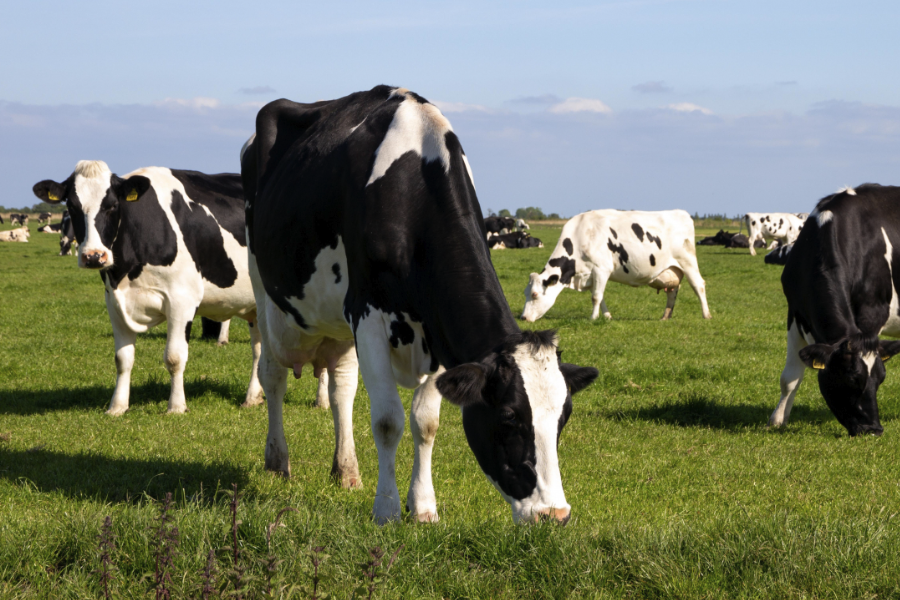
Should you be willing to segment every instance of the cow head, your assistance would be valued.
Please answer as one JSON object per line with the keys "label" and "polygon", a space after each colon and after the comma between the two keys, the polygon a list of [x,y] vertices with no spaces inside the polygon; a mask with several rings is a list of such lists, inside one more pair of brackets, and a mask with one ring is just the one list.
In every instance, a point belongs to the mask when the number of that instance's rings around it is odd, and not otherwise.
{"label": "cow head", "polygon": [[820,390],[827,404],[837,419],[848,431],[851,436],[867,433],[881,435],[883,429],[879,421],[877,402],[877,390],[885,378],[886,370],[883,363],[900,351],[900,341],[885,342],[878,339],[857,338],[844,340],[835,344],[812,344],[799,351],[800,359],[808,366],[817,370]]}
{"label": "cow head", "polygon": [[543,316],[553,305],[557,297],[564,287],[572,287],[572,281],[576,274],[576,261],[568,256],[562,255],[556,258],[551,258],[541,273],[531,273],[529,282],[525,289],[525,304],[521,318],[529,322],[534,322]]}
{"label": "cow head", "polygon": [[449,370],[437,379],[436,384],[443,397],[462,408],[463,425],[469,445],[486,476],[512,508],[514,521],[519,522],[548,518],[564,523],[568,521],[571,507],[566,501],[560,474],[557,447],[560,434],[572,411],[572,395],[590,384],[598,375],[597,369],[562,363],[557,352],[557,338],[554,331],[518,333],[512,336],[499,348],[480,361],[461,365]]}
{"label": "cow head", "polygon": [[121,218],[120,203],[136,201],[150,188],[150,181],[145,177],[136,175],[124,180],[112,173],[104,161],[79,161],[75,170],[69,178],[61,183],[50,180],[44,180],[34,185],[33,193],[43,201],[54,204],[66,201],[76,238],[79,244],[78,261],[80,267],[94,269],[110,268],[114,263],[112,245],[117,236]]}

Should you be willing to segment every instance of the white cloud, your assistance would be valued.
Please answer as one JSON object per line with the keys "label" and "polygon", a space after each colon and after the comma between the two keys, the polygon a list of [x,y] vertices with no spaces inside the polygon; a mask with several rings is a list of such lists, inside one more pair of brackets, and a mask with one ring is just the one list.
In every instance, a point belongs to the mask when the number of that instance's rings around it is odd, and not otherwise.
{"label": "white cloud", "polygon": [[595,99],[586,98],[570,97],[559,103],[552,106],[549,110],[552,113],[559,114],[581,112],[590,112],[606,114],[612,114],[612,109],[602,101]]}
{"label": "white cloud", "polygon": [[197,109],[216,109],[221,105],[218,99],[206,97],[195,97],[190,99],[172,98],[165,98],[164,100],[154,102],[153,104],[160,107],[175,106]]}
{"label": "white cloud", "polygon": [[666,105],[664,108],[679,112],[699,112],[705,115],[712,115],[713,113],[710,109],[691,103],[683,102],[685,103],[678,103]]}
{"label": "white cloud", "polygon": [[475,111],[482,112],[490,112],[490,109],[484,106],[475,104],[470,104],[459,102],[448,102],[433,100],[430,102],[435,105],[444,113],[455,113]]}

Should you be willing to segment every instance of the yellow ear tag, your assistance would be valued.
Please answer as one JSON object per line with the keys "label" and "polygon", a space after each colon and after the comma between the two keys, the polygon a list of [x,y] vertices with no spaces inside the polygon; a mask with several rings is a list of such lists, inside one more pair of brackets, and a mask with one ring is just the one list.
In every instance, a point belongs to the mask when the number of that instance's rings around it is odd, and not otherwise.
{"label": "yellow ear tag", "polygon": [[813,368],[819,370],[825,369],[826,365],[820,361],[814,360],[813,363]]}
{"label": "yellow ear tag", "polygon": [[892,356],[881,356],[883,362],[884,362],[888,361],[891,357]]}
{"label": "yellow ear tag", "polygon": [[126,201],[131,202],[135,201],[138,199],[138,195],[136,190],[132,189],[126,197]]}
{"label": "yellow ear tag", "polygon": [[54,194],[50,193],[48,193],[48,199],[52,201],[58,201],[59,199],[59,197]]}

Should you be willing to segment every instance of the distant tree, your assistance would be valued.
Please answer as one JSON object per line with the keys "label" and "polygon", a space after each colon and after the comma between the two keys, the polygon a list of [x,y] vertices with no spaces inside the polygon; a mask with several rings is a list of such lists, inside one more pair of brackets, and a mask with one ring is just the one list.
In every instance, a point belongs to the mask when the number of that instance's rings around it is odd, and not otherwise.
{"label": "distant tree", "polygon": [[41,202],[36,204],[31,207],[30,211],[34,213],[48,212],[61,214],[66,208],[65,204],[61,203],[56,204],[52,204]]}
{"label": "distant tree", "polygon": [[547,218],[539,207],[528,207],[526,208],[521,208],[517,209],[516,214],[516,218],[520,218],[527,221],[534,220],[543,220]]}
{"label": "distant tree", "polygon": [[551,214],[547,215],[547,219],[554,220],[560,220],[561,218],[558,213],[549,213]]}
{"label": "distant tree", "polygon": [[512,215],[508,209],[502,209],[498,212],[498,216],[503,217],[511,217]]}

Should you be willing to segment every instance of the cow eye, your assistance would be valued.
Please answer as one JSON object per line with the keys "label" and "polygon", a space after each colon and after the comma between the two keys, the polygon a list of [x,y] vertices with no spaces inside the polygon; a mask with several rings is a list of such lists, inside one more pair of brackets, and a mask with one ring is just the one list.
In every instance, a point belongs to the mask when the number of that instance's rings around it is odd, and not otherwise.
{"label": "cow eye", "polygon": [[507,409],[503,409],[500,414],[500,418],[503,423],[510,424],[514,424],[516,421],[516,415],[513,410]]}

